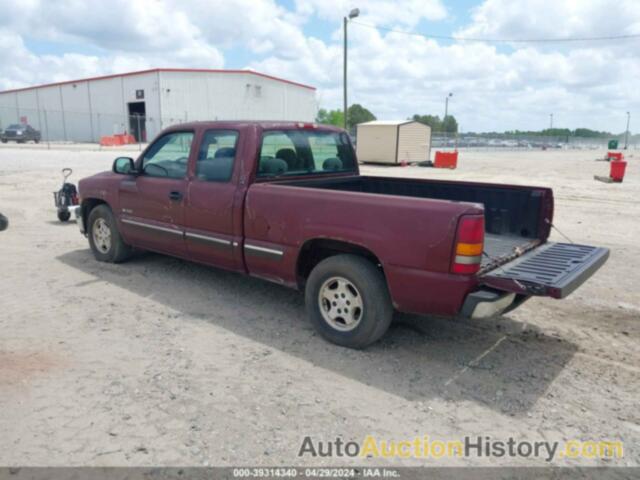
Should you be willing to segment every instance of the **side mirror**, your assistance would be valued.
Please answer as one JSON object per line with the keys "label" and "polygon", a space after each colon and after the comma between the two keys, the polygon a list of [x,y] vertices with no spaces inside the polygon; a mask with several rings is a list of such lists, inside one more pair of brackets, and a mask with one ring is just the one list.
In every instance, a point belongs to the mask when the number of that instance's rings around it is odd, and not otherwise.
{"label": "side mirror", "polygon": [[137,173],[133,159],[129,157],[119,157],[114,160],[112,169],[114,173],[121,174],[129,175]]}
{"label": "side mirror", "polygon": [[8,228],[8,220],[4,215],[0,214],[0,231],[2,231]]}

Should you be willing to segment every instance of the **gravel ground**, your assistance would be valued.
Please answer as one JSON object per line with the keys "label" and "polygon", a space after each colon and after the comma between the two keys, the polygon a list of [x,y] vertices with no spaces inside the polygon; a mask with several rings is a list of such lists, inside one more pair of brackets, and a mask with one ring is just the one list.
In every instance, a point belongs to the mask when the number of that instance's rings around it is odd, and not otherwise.
{"label": "gravel ground", "polygon": [[[426,435],[445,440],[477,435],[528,440],[623,440],[626,456],[617,460],[557,459],[557,465],[639,465],[640,459],[639,379],[640,259],[637,243],[640,239],[640,159],[631,157],[624,184],[604,184],[593,180],[593,174],[606,175],[608,163],[593,161],[600,151],[462,152],[458,170],[363,166],[367,174],[472,180],[552,186],[556,197],[555,226],[576,242],[610,247],[610,261],[586,284],[565,300],[533,299],[514,312],[492,321],[458,321],[400,315],[383,341],[362,352],[331,346],[316,335],[305,318],[302,295],[277,285],[154,254],[141,254],[121,266],[96,263],[75,224],[57,222],[51,192],[59,188],[61,167],[73,167],[72,181],[110,167],[115,151],[47,150],[0,147],[0,211],[10,218],[10,228],[0,234],[0,465],[362,465],[363,459],[297,457],[304,435],[319,440],[360,440],[369,433],[390,441]],[[544,459],[496,458],[426,459],[375,459],[368,463],[395,465],[545,465]],[[563,240],[555,230],[551,240]]]}

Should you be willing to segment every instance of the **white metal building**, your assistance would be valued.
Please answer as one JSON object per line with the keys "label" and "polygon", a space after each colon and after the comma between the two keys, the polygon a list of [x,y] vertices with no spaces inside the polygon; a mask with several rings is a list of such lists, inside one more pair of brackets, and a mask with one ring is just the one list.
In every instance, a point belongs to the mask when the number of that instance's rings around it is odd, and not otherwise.
{"label": "white metal building", "polygon": [[317,109],[314,87],[248,70],[159,69],[155,69],[30,87],[0,92],[0,128],[17,123],[28,123],[42,132],[43,139],[67,141],[98,141],[101,136],[126,132],[144,140],[151,139],[169,125],[196,120],[265,120],[314,121]]}
{"label": "white metal building", "polygon": [[366,163],[415,163],[429,160],[431,143],[431,129],[428,125],[412,120],[401,120],[397,121],[374,121],[357,124],[357,141],[356,146],[358,161]]}

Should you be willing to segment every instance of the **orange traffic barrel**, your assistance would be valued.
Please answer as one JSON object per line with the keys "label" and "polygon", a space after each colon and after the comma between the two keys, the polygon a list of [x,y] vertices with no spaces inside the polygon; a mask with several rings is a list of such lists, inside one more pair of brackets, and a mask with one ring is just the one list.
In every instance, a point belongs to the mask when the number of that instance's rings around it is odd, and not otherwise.
{"label": "orange traffic barrel", "polygon": [[610,161],[610,178],[615,182],[622,182],[624,177],[626,168],[627,162],[622,160]]}
{"label": "orange traffic barrel", "polygon": [[103,146],[113,146],[115,145],[115,141],[113,136],[102,136],[100,139],[100,145]]}
{"label": "orange traffic barrel", "polygon": [[434,164],[434,168],[447,168],[454,169],[457,167],[458,153],[457,151],[452,152],[448,152],[436,151],[435,155]]}

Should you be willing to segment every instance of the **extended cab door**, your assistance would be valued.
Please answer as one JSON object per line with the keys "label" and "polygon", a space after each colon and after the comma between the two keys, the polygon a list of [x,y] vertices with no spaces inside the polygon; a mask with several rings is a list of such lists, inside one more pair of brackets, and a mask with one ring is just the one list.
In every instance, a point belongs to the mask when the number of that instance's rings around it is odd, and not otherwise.
{"label": "extended cab door", "polygon": [[137,166],[141,174],[123,179],[119,188],[119,213],[122,231],[126,240],[136,246],[173,255],[184,256],[186,252],[184,240],[184,201],[187,189],[187,172],[194,136],[194,131],[172,131],[158,138],[144,153]]}
{"label": "extended cab door", "polygon": [[241,253],[242,203],[243,194],[238,187],[240,180],[240,136],[238,131],[226,129],[211,129],[203,132],[196,158],[194,171],[188,186],[188,194],[185,206],[185,241],[189,257],[194,260],[227,269],[238,270],[243,268]]}

